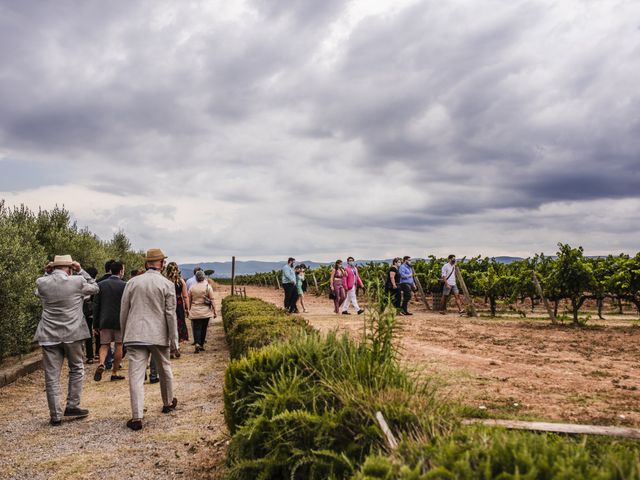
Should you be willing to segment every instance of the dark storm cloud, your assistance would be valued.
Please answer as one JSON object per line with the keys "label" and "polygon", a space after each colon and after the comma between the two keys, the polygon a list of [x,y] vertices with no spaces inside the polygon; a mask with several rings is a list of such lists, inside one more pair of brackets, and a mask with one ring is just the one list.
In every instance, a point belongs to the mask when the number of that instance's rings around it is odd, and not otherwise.
{"label": "dark storm cloud", "polygon": [[[526,1],[390,2],[386,9],[365,1],[260,0],[243,2],[13,2],[0,0],[0,161],[28,159],[44,166],[27,182],[21,165],[9,164],[0,189],[6,192],[69,182],[86,186],[103,201],[110,195],[119,203],[113,213],[86,214],[105,228],[120,222],[142,243],[157,235],[177,250],[182,240],[187,255],[198,255],[198,241],[204,238],[227,252],[236,248],[277,254],[279,248],[293,249],[301,239],[316,250],[337,244],[327,236],[380,245],[383,233],[438,232],[476,240],[473,229],[481,230],[487,242],[492,241],[491,223],[516,231],[545,227],[587,232],[589,220],[604,231],[616,231],[637,219],[632,209],[640,199],[640,103],[637,87],[640,33],[634,20],[640,13],[636,2]],[[615,212],[605,226],[584,213],[594,209],[601,213]],[[337,235],[347,218],[358,234]],[[177,237],[180,230],[196,232],[194,241]],[[214,218],[203,227],[197,223],[210,215]],[[287,234],[294,227],[301,237]]]}

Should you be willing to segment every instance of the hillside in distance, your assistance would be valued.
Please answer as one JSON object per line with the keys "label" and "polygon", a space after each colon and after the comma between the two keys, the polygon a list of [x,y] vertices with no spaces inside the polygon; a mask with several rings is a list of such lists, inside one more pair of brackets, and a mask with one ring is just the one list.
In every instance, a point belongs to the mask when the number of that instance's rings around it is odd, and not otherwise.
{"label": "hillside in distance", "polygon": [[[213,262],[189,263],[181,264],[180,267],[183,278],[188,278],[192,276],[194,267],[199,266],[205,270],[214,270],[213,278],[231,278],[231,261]],[[274,270],[280,270],[286,263],[286,259],[274,262],[258,261],[236,261],[236,275],[249,275],[259,273],[270,272]],[[318,262],[307,260],[303,260],[296,263],[303,263],[308,267],[313,269],[323,265],[327,265],[330,262]],[[496,257],[496,260],[502,263],[509,263],[522,259],[519,257],[503,256]],[[355,263],[359,264],[365,264],[372,261],[390,263],[391,259],[383,260],[360,260]]]}

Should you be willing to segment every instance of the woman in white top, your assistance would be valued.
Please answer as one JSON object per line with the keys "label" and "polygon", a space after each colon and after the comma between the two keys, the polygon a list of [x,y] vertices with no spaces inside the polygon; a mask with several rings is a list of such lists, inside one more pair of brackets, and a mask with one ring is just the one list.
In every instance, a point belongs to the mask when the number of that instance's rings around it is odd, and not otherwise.
{"label": "woman in white top", "polygon": [[203,346],[205,342],[208,325],[211,318],[217,318],[217,314],[213,295],[213,291],[209,284],[203,271],[198,271],[196,274],[197,283],[189,289],[190,305],[190,315],[192,322],[193,335],[195,344],[195,354],[205,350]]}

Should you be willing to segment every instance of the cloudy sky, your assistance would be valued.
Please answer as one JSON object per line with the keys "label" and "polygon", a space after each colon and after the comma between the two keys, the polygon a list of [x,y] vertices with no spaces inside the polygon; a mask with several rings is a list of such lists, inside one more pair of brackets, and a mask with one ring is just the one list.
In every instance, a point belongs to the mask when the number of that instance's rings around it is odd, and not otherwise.
{"label": "cloudy sky", "polygon": [[640,243],[640,5],[637,0],[536,0],[532,1],[480,0],[343,1],[323,0],[51,2],[0,0],[0,199],[33,207],[65,205],[79,221],[106,239],[123,228],[138,249],[160,246],[178,261],[225,259],[234,254],[243,259],[280,259],[290,255],[323,261],[352,254],[360,258],[385,258],[400,254],[525,255],[541,251],[552,254],[558,241],[583,245],[589,254],[638,251]]}

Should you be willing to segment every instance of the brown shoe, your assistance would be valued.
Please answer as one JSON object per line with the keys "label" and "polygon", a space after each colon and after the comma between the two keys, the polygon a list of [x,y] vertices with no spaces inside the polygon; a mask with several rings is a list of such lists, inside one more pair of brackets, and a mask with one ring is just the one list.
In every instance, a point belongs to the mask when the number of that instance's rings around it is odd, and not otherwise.
{"label": "brown shoe", "polygon": [[94,381],[98,382],[101,381],[103,372],[105,371],[105,368],[102,364],[98,366],[94,375]]}

